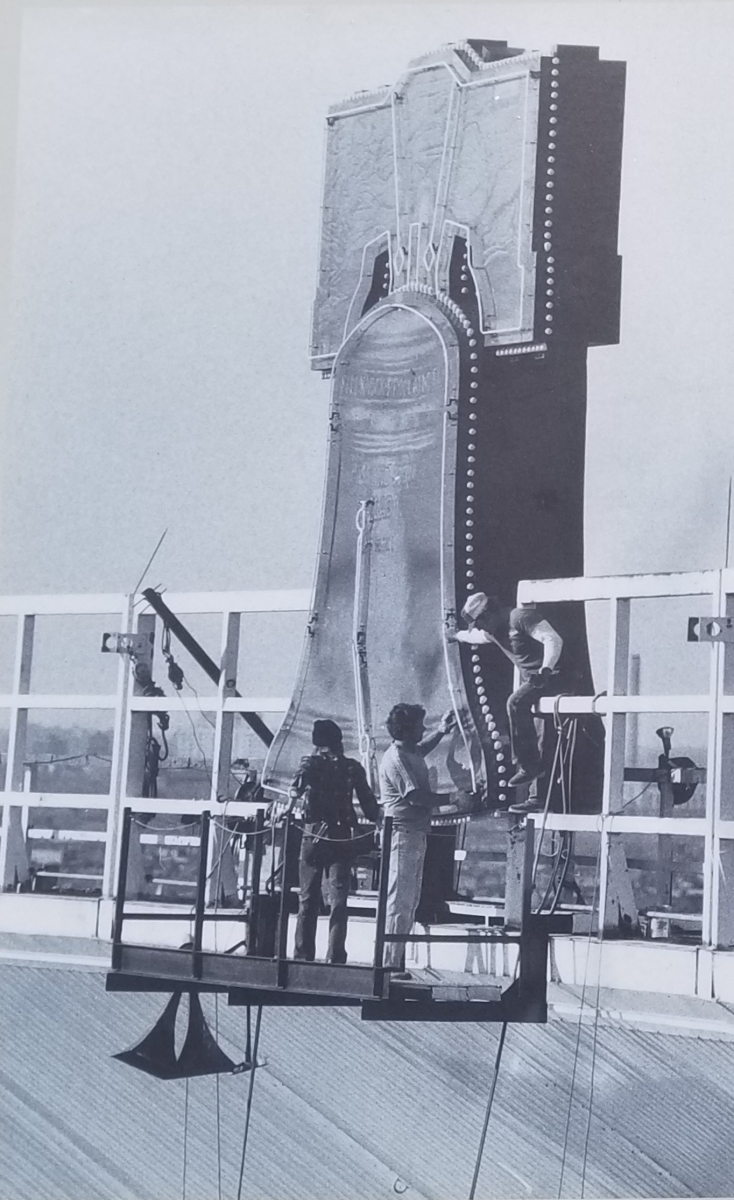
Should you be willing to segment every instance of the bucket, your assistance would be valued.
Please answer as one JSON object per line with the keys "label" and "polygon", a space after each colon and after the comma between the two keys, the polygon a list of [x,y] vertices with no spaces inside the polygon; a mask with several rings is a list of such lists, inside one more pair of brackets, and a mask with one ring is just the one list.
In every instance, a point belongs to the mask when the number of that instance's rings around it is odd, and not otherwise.
{"label": "bucket", "polygon": [[655,916],[650,918],[649,923],[649,937],[653,940],[667,940],[670,936],[670,918],[666,917]]}

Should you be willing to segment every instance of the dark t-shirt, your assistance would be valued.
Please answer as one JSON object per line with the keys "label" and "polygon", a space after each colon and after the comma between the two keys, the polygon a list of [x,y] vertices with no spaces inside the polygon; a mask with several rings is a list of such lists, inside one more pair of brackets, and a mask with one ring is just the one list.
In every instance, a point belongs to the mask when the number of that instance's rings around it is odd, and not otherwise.
{"label": "dark t-shirt", "polygon": [[521,669],[532,672],[540,671],[544,656],[544,646],[531,635],[537,624],[545,619],[535,606],[525,606],[512,609],[494,634],[497,641],[511,656],[516,665]]}
{"label": "dark t-shirt", "polygon": [[355,826],[356,820],[352,799],[355,792],[363,813],[368,820],[377,821],[380,811],[375,797],[370,787],[363,767],[358,761],[324,749],[317,749],[314,753],[302,759],[299,771],[292,785],[291,794],[294,799],[303,797],[305,820],[310,823],[324,823],[328,826]]}

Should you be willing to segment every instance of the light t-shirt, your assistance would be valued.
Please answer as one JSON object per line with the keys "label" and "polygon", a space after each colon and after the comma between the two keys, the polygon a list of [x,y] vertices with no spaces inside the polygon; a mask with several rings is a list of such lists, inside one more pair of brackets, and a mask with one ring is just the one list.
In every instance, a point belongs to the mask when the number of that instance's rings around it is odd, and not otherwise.
{"label": "light t-shirt", "polygon": [[431,790],[427,766],[420,751],[407,749],[402,743],[392,742],[382,758],[379,769],[380,802],[384,807],[385,813],[393,818],[395,826],[399,828],[426,831],[430,828],[431,810],[434,800]]}

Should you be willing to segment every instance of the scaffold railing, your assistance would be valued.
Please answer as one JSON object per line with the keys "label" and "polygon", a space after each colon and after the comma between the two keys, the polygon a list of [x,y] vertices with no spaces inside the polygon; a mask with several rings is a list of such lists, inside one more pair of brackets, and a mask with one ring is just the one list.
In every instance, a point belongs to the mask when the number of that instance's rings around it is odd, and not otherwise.
{"label": "scaffold railing", "polygon": [[[734,613],[734,570],[722,569],[687,573],[622,575],[522,581],[518,588],[518,603],[543,605],[582,602],[588,607],[606,604],[605,659],[602,666],[603,688],[595,695],[567,695],[540,699],[539,710],[546,715],[554,713],[567,717],[596,714],[603,719],[605,730],[604,776],[598,813],[550,813],[533,817],[546,830],[591,835],[599,839],[599,896],[609,896],[615,850],[634,838],[653,837],[669,868],[678,848],[696,843],[702,878],[700,913],[680,913],[678,921],[701,919],[701,944],[712,947],[731,947],[734,942],[734,648],[730,621]],[[632,779],[651,778],[656,772],[636,770],[630,766],[631,743],[638,738],[634,722],[653,713],[658,718],[693,713],[706,727],[705,766],[680,769],[705,789],[705,801],[697,815],[688,815],[663,802],[657,815],[631,812],[624,786]],[[685,622],[680,611],[675,639],[663,648],[671,662],[683,655],[687,643],[698,642],[695,653],[708,657],[706,691],[647,692],[631,671],[631,622],[635,601],[668,601],[676,598],[689,601]],[[612,925],[615,917],[607,910],[604,920]]]}
{"label": "scaffold railing", "polygon": [[[238,780],[221,776],[230,769],[234,722],[239,713],[262,713],[279,721],[288,704],[288,695],[235,694],[242,619],[266,616],[275,619],[291,616],[293,653],[298,654],[311,603],[309,589],[209,592],[166,593],[166,601],[180,617],[207,621],[212,649],[225,667],[219,686],[188,686],[185,692],[151,696],[141,694],[124,655],[105,672],[103,685],[65,689],[66,680],[75,675],[74,619],[86,622],[84,654],[92,663],[100,662],[101,633],[155,635],[157,618],[143,595],[104,594],[0,596],[0,767],[2,774],[0,840],[0,887],[5,891],[50,878],[70,885],[73,893],[113,898],[123,808],[132,800],[137,812],[197,817],[205,804],[226,802],[226,812],[234,817],[246,809],[232,795]],[[164,713],[188,725],[203,721],[210,728],[208,753],[195,753],[188,767],[189,780],[198,773],[199,779],[186,796],[141,796],[146,737],[151,713]],[[54,720],[66,726],[74,719],[108,740],[105,753],[38,753],[38,726]],[[38,848],[43,843],[47,857],[70,843],[96,844],[102,850],[93,869],[59,871],[53,861],[28,874],[28,845]],[[105,787],[74,788],[48,777],[74,759],[104,762]],[[82,809],[93,828],[78,828],[72,814]],[[158,839],[155,829],[141,835],[141,844]],[[165,671],[156,643],[157,671]],[[170,880],[150,881],[160,889],[170,885]],[[272,636],[282,641],[282,631],[274,630]],[[76,673],[88,678],[89,669]],[[92,631],[97,644],[88,642]]]}

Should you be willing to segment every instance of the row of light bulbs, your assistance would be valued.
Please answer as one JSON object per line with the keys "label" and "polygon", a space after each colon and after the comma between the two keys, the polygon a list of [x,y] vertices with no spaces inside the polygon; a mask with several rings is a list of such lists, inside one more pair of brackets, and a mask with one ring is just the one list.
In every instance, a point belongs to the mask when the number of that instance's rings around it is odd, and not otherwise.
{"label": "row of light bulbs", "polygon": [[544,307],[545,335],[550,337],[553,332],[553,324],[555,259],[553,255],[553,208],[555,180],[555,151],[557,147],[558,125],[559,73],[559,58],[554,56],[551,60],[551,78],[548,152],[545,175],[544,238],[543,246],[546,256],[546,298]]}
{"label": "row of light bulbs", "polygon": [[[559,59],[554,56],[551,61],[551,79],[548,153],[545,176],[544,233],[543,247],[546,254],[546,284],[544,308],[545,336],[552,336],[553,324],[555,260],[553,256],[553,213],[556,139],[558,135]],[[466,522],[466,588],[469,593],[475,589],[473,546],[474,490],[477,408],[469,413],[467,471]],[[475,650],[471,655],[476,695],[487,730],[492,739],[496,768],[502,790],[506,785],[506,767],[501,735],[492,714],[483,678],[479,653]],[[475,376],[478,372],[476,346],[473,328],[466,327],[470,350],[470,373]],[[469,295],[468,266],[466,251],[460,275],[462,295]],[[470,390],[475,393],[478,388],[477,380],[471,379]],[[478,397],[473,393],[469,398],[470,405],[476,406]],[[499,790],[500,803],[506,800],[506,791]]]}
{"label": "row of light bulbs", "polygon": [[[472,407],[469,413],[466,481],[465,540],[466,588],[469,593],[475,589],[475,561],[473,556],[474,542],[474,504],[477,422],[478,417],[477,400],[478,381],[474,377],[479,373],[476,333],[467,320],[464,327],[468,341],[471,380],[469,402]],[[474,678],[475,693],[487,731],[491,739],[497,774],[501,790],[505,786],[506,765],[501,736],[491,710],[483,677],[479,653],[475,649],[472,653],[472,670]],[[462,295],[468,293],[468,258],[465,250],[463,258],[460,277]],[[499,791],[499,802],[505,802],[507,794],[504,790]]]}
{"label": "row of light bulbs", "polygon": [[[544,307],[545,335],[550,337],[553,332],[554,285],[555,261],[553,254],[553,212],[556,139],[558,135],[559,59],[554,56],[551,61],[551,79],[548,153],[545,177],[544,234],[543,248],[546,254],[546,298]],[[468,437],[466,515],[466,588],[469,593],[475,589],[474,578],[473,531],[477,420],[477,400],[478,380],[471,378],[469,402],[472,407],[469,416]],[[506,786],[504,777],[507,771],[501,736],[491,711],[483,679],[479,654],[475,650],[472,654],[472,668],[477,699],[489,734],[492,740],[497,773],[500,779],[500,789]],[[470,374],[475,377],[479,373],[476,335],[469,320],[456,304],[450,304],[467,337],[469,346]],[[462,295],[470,296],[467,254],[465,250],[460,275],[460,290]],[[384,275],[384,288],[389,290],[389,268]],[[499,790],[499,802],[506,801],[506,791]]]}

